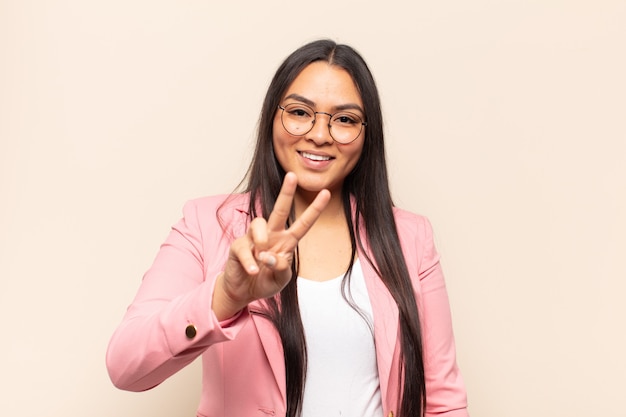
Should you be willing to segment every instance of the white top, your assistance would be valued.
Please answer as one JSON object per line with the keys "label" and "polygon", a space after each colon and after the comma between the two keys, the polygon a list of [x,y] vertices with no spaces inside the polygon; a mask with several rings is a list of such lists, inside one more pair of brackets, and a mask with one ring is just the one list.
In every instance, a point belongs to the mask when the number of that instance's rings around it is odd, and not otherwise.
{"label": "white top", "polygon": [[348,297],[351,295],[354,302],[365,316],[368,322],[346,302],[341,293],[343,275],[331,280],[320,282],[297,278],[300,309],[306,337],[308,365],[303,404],[303,417],[379,417],[383,416],[373,332],[373,313],[360,263],[358,259],[353,267]]}

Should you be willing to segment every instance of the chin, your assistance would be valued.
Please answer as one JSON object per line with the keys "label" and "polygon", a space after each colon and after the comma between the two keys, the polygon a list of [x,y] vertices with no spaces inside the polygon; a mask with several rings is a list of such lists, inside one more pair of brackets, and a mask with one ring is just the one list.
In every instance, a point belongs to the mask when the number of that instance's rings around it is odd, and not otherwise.
{"label": "chin", "polygon": [[324,189],[328,189],[328,187],[322,185],[298,184],[298,188],[301,192],[314,193],[320,192],[320,191]]}
{"label": "chin", "polygon": [[342,181],[336,181],[328,175],[324,175],[320,173],[301,172],[295,171],[298,178],[298,187],[302,192],[311,193],[317,193],[325,189],[329,190],[333,195],[340,191],[342,185]]}
{"label": "chin", "polygon": [[317,182],[311,183],[304,182],[304,183],[298,185],[299,190],[304,193],[318,193],[326,188],[328,190],[334,195],[339,191],[341,187],[334,185],[326,183],[321,183]]}

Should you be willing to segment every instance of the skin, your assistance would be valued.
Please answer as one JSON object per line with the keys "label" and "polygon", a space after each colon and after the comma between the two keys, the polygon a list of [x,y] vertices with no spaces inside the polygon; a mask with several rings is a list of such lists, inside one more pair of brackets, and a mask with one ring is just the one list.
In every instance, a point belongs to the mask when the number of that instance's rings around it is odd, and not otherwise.
{"label": "skin", "polygon": [[[328,116],[320,114],[312,130],[304,136],[292,136],[284,128],[280,120],[281,112],[277,111],[274,120],[274,148],[277,159],[287,173],[273,211],[267,220],[259,217],[252,221],[246,234],[232,243],[224,272],[218,277],[213,297],[213,309],[219,321],[233,316],[254,300],[271,297],[281,291],[292,278],[291,266],[295,249],[299,247],[299,276],[320,281],[334,278],[345,272],[350,261],[351,245],[341,197],[343,182],[359,160],[363,147],[364,129],[356,140],[349,144],[338,144],[331,138],[328,127]],[[281,104],[300,102],[311,105],[315,111],[333,113],[341,106],[351,106],[350,111],[363,115],[361,98],[351,77],[345,70],[324,62],[315,62],[306,67],[287,90]],[[306,153],[331,157],[326,162],[317,162],[307,158]],[[295,207],[296,220],[289,228],[285,227],[292,205]]]}
{"label": "skin", "polygon": [[[304,136],[292,136],[282,126],[281,117],[282,111],[277,111],[274,118],[273,129],[274,134],[273,141],[275,154],[280,164],[286,172],[291,171],[295,173],[298,179],[297,202],[310,202],[316,193],[323,189],[327,189],[335,196],[339,198],[344,179],[352,170],[358,161],[363,150],[364,128],[356,140],[349,144],[338,144],[332,138],[328,129],[329,117],[319,113],[311,131]],[[316,112],[335,113],[339,106],[351,106],[350,111],[358,114],[363,117],[363,104],[359,93],[350,75],[339,67],[323,62],[314,62],[305,68],[296,78],[287,90],[281,102],[282,105],[293,103],[309,104]],[[319,163],[306,158],[302,152],[306,152],[316,155],[330,157],[331,161]]]}
{"label": "skin", "polygon": [[330,192],[322,189],[312,202],[289,228],[285,228],[297,186],[297,179],[294,173],[286,173],[282,187],[274,208],[267,221],[260,216],[252,221],[246,235],[234,241],[231,246],[225,270],[218,278],[213,297],[213,309],[219,321],[233,316],[252,301],[273,296],[285,287],[292,277],[291,266],[294,251],[298,243],[316,221],[327,206],[330,199]]}

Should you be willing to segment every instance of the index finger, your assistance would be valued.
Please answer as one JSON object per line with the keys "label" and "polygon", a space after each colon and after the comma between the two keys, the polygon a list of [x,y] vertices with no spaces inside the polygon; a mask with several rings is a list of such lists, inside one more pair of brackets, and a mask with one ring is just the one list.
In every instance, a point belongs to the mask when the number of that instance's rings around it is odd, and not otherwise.
{"label": "index finger", "polygon": [[298,241],[306,234],[317,220],[322,212],[326,207],[330,200],[331,194],[328,190],[324,189],[319,192],[314,200],[294,223],[289,227],[288,232]]}
{"label": "index finger", "polygon": [[297,188],[297,178],[295,174],[289,171],[284,177],[282,186],[274,206],[267,223],[270,230],[284,230],[288,218],[290,213],[296,188]]}

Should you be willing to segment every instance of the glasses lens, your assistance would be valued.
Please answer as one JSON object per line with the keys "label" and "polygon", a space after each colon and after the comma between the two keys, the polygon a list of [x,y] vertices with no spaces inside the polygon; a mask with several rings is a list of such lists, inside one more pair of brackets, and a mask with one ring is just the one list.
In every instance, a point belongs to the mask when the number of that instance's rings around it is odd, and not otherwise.
{"label": "glasses lens", "polygon": [[340,112],[333,115],[330,122],[331,135],[335,141],[345,144],[352,142],[359,136],[362,129],[363,123],[362,119],[356,114],[348,112]]}
{"label": "glasses lens", "polygon": [[284,127],[289,133],[295,136],[300,136],[309,132],[312,128],[315,118],[315,113],[310,107],[303,105],[295,103],[284,106],[281,118]]}

